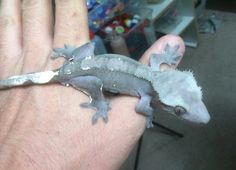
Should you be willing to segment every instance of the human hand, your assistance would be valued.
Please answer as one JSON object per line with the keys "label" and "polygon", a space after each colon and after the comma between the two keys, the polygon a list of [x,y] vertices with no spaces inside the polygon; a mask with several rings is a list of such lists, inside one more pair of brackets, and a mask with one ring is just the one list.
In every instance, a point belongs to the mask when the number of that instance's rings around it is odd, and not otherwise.
{"label": "human hand", "polygon": [[[134,97],[124,96],[120,96],[112,99],[110,103],[112,109],[109,112],[109,121],[105,124],[101,119],[94,125],[90,124],[94,110],[84,109],[79,106],[82,102],[88,101],[88,97],[72,88],[63,87],[59,84],[53,85],[23,87],[0,92],[0,169],[116,169],[122,164],[145,129],[145,117],[136,113],[134,109],[138,99]],[[56,0],[55,26],[54,24],[52,6],[50,0],[23,0],[22,5],[20,0],[2,0],[0,12],[0,78],[3,79],[9,76],[31,72],[56,69],[61,65],[62,61],[49,60],[52,48],[57,47],[61,47],[65,44],[69,44],[79,46],[89,41],[86,6],[84,1],[73,0],[69,1],[61,0]],[[179,37],[173,36],[165,36],[156,42],[142,57],[141,62],[148,64],[148,56],[153,52],[157,53],[162,51],[167,43],[171,45],[180,44],[180,53],[184,53],[184,46],[183,42]]]}

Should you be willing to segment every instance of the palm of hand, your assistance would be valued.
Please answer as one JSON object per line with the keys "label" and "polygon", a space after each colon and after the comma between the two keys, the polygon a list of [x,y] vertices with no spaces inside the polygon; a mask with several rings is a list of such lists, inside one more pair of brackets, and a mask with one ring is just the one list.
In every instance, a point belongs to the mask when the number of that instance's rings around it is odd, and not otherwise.
{"label": "palm of hand", "polygon": [[[24,163],[30,161],[28,168],[33,168],[38,166],[45,170],[44,164],[49,169],[58,169],[62,167],[69,169],[79,167],[83,169],[95,167],[98,169],[113,169],[118,167],[124,160],[136,142],[143,132],[145,127],[145,117],[135,113],[134,108],[138,99],[133,97],[121,96],[112,99],[110,104],[112,108],[109,113],[109,120],[106,124],[100,119],[95,126],[91,125],[91,118],[94,112],[93,110],[80,108],[80,103],[90,100],[84,94],[71,88],[68,88],[58,84],[51,85],[24,87],[0,92],[0,164],[12,162],[11,166],[19,169],[23,169]],[[2,26],[0,32],[0,49],[1,53],[0,62],[0,79],[5,78],[11,75],[47,70],[51,70],[57,68],[61,65],[62,61],[51,61],[49,57],[53,47],[60,47],[65,44],[80,45],[88,41],[88,35],[86,15],[86,10],[80,10],[84,6],[83,2],[71,1],[66,4],[62,1],[57,2],[56,19],[55,27],[53,30],[52,17],[52,11],[50,1],[39,2],[35,3],[23,3],[22,20],[19,11],[20,2],[3,1],[2,6],[0,22]],[[150,48],[143,56],[142,62],[147,63],[147,59],[150,53],[161,51],[164,47],[166,43],[181,44],[180,52],[184,53],[184,45],[180,38],[174,36],[170,36],[161,39]],[[11,18],[6,18],[7,14]],[[12,158],[12,154],[17,155]],[[4,5],[9,8],[3,8]],[[77,8],[80,8],[79,13]]]}

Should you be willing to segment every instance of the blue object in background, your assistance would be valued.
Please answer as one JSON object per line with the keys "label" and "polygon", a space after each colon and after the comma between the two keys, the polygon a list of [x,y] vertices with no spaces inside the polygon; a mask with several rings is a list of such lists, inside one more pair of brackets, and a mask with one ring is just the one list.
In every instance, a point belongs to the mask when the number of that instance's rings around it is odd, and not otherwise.
{"label": "blue object in background", "polygon": [[87,0],[87,5],[89,10],[90,10],[88,15],[89,23],[89,27],[93,32],[97,32],[103,24],[113,17],[114,16],[114,12],[116,12],[114,9],[120,4],[128,4],[130,0],[103,0],[99,1],[93,0]]}
{"label": "blue object in background", "polygon": [[87,7],[89,11],[93,9],[98,3],[97,0],[87,0]]}

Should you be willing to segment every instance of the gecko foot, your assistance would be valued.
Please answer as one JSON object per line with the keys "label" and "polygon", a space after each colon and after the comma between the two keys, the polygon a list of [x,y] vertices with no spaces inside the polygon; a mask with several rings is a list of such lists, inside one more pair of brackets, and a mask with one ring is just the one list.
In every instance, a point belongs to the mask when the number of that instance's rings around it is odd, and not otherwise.
{"label": "gecko foot", "polygon": [[94,124],[98,121],[96,120],[101,117],[105,123],[108,122],[108,111],[110,110],[109,103],[105,101],[92,101],[91,105],[97,109],[97,112],[93,115],[92,120],[92,124]]}
{"label": "gecko foot", "polygon": [[142,107],[137,106],[136,109],[137,112],[143,114],[145,117],[146,115],[146,127],[148,128],[152,128],[153,126],[153,122],[152,124],[153,118],[153,110],[150,106]]}
{"label": "gecko foot", "polygon": [[93,115],[92,120],[92,124],[95,124],[97,122],[98,118],[100,118],[101,117],[105,123],[108,122],[108,113],[107,115],[108,111],[112,108],[109,107],[109,103],[105,101],[93,101],[90,103],[81,103],[80,106],[84,108],[89,108],[97,110],[97,112]]}
{"label": "gecko foot", "polygon": [[178,50],[180,46],[178,45],[173,46],[173,47],[168,44],[167,44],[164,50],[164,53],[158,54],[151,54],[150,59],[150,64],[153,71],[162,71],[160,69],[161,64],[166,64],[170,66],[176,65],[182,56],[182,55]]}
{"label": "gecko foot", "polygon": [[50,56],[52,60],[53,59],[56,59],[60,57],[66,58],[65,57],[65,55],[61,54],[63,53],[60,53],[53,51]]}
{"label": "gecko foot", "polygon": [[100,117],[101,117],[106,124],[108,121],[108,116],[107,111],[103,110],[105,111],[100,111],[95,113],[92,118],[92,124],[95,124]]}
{"label": "gecko foot", "polygon": [[76,47],[68,45],[65,44],[64,48],[54,48],[52,53],[51,56],[52,59],[56,59],[60,57],[62,57],[66,59],[68,61],[69,61],[73,60],[74,56],[73,58],[73,52],[76,48]]}
{"label": "gecko foot", "polygon": [[152,128],[154,126],[152,122],[153,119],[152,116],[151,117],[147,117],[146,124],[147,129],[148,128]]}

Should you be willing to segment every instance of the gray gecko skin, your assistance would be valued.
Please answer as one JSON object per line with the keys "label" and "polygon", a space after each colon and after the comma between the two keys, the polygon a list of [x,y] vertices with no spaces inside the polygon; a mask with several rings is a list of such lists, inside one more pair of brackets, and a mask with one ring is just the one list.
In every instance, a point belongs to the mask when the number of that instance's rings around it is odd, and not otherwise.
{"label": "gray gecko skin", "polygon": [[201,88],[197,85],[196,81],[191,72],[187,71],[182,71],[171,69],[164,71],[160,71],[160,65],[163,63],[170,65],[176,64],[177,60],[182,56],[178,52],[179,45],[172,47],[167,44],[163,54],[153,54],[150,58],[150,67],[142,64],[130,58],[121,55],[113,54],[106,54],[94,56],[94,46],[92,43],[88,43],[78,48],[67,45],[63,48],[54,49],[53,58],[63,57],[65,58],[65,62],[63,66],[57,70],[33,73],[11,77],[5,80],[0,80],[0,89],[6,89],[18,86],[34,84],[61,83],[67,86],[71,86],[86,93],[90,98],[90,103],[81,103],[81,107],[96,109],[96,113],[92,116],[92,124],[96,123],[97,119],[101,117],[106,123],[108,120],[109,103],[105,98],[102,91],[107,91],[113,93],[125,94],[139,97],[140,99],[135,109],[138,113],[144,114],[147,118],[146,127],[153,127],[152,122],[154,109],[157,105],[180,118],[197,123],[207,123],[210,119],[209,114],[202,100],[202,95]]}

